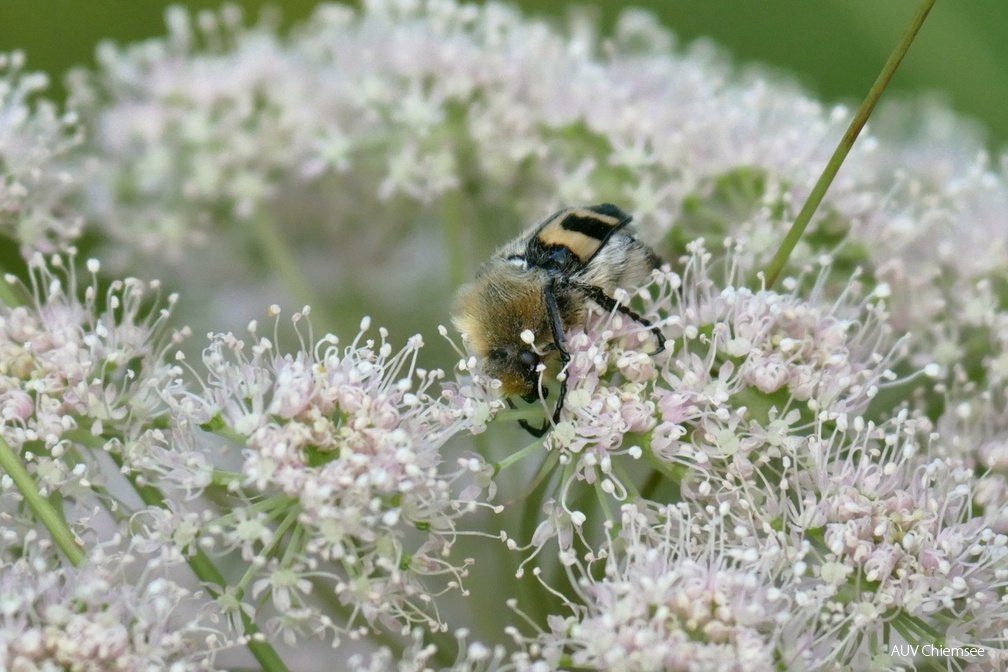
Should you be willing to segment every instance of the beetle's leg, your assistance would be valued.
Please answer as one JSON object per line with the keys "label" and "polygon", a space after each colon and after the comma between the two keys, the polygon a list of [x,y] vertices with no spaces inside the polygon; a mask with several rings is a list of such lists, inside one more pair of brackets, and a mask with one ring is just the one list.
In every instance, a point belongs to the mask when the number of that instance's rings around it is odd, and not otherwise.
{"label": "beetle's leg", "polygon": [[[535,427],[523,419],[519,419],[518,424],[529,433],[536,438],[541,438],[546,432],[550,426],[548,420],[545,420],[541,427]],[[511,409],[516,409],[517,407],[509,397],[505,400]]]}
{"label": "beetle's leg", "polygon": [[649,328],[656,338],[658,347],[654,354],[664,352],[666,339],[659,329],[630,308],[618,302],[607,294],[600,288],[596,286],[572,282],[570,286],[581,292],[605,310],[611,312],[615,310],[628,316],[640,324]]}
{"label": "beetle's leg", "polygon": [[553,342],[561,360],[561,371],[564,377],[560,382],[560,388],[552,419],[554,424],[558,422],[567,391],[567,379],[565,369],[570,360],[570,356],[565,346],[563,325],[554,290],[554,281],[551,280],[544,288],[543,296],[553,338]]}
{"label": "beetle's leg", "polygon": [[550,427],[550,423],[545,419],[541,427],[536,427],[530,424],[528,421],[522,419],[518,421],[519,426],[526,430],[529,434],[538,439],[544,436]]}

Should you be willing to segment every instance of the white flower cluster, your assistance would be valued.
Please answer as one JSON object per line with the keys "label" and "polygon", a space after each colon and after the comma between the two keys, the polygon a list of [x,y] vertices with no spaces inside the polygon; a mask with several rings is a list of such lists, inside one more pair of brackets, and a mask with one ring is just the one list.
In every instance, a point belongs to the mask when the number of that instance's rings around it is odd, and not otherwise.
{"label": "white flower cluster", "polygon": [[[0,57],[0,226],[17,236],[28,264],[26,287],[11,280],[0,313],[0,457],[24,461],[31,481],[87,546],[114,529],[164,563],[188,562],[216,600],[208,603],[249,647],[366,638],[371,649],[313,660],[297,669],[454,670],[863,669],[919,665],[887,653],[898,643],[983,647],[983,659],[949,658],[948,669],[999,669],[1008,656],[1008,176],[941,111],[927,110],[916,133],[892,133],[914,115],[892,109],[856,145],[775,288],[760,275],[831,151],[848,116],[758,72],[741,76],[707,44],[674,51],[671,36],[640,12],[626,12],[604,40],[584,21],[562,32],[499,3],[460,4],[450,0],[368,0],[360,10],[326,6],[287,36],[266,23],[248,28],[234,7],[212,14],[170,10],[168,37],[100,50],[98,70],[73,74],[69,90],[80,122],[36,98],[41,79],[21,72],[20,56]],[[567,403],[551,434],[520,449],[500,418],[529,420],[539,406],[507,409],[475,359],[463,358],[451,383],[440,370],[423,368],[419,335],[398,350],[366,324],[349,343],[302,333],[308,310],[294,316],[299,346],[287,355],[278,335],[240,337],[217,324],[198,365],[167,356],[187,330],[168,331],[175,295],[162,302],[157,283],[106,279],[93,261],[82,284],[72,255],[45,260],[34,251],[67,247],[87,215],[104,269],[176,269],[172,281],[205,320],[228,320],[278,285],[334,288],[314,309],[317,323],[340,323],[326,308],[362,305],[356,293],[392,296],[389,313],[447,313],[450,276],[473,270],[486,247],[560,205],[618,202],[668,263],[635,296],[616,296],[665,333],[668,347],[657,354],[649,328],[615,310],[568,329]],[[127,669],[145,655],[157,665],[189,646],[196,660],[220,640],[165,639],[167,613],[186,596],[174,593],[153,617],[135,600],[160,590],[158,580],[129,582],[106,563],[45,574],[23,479],[2,479],[1,653],[25,668]],[[100,586],[108,602],[67,596],[79,585]],[[463,451],[476,433],[485,455],[506,455],[494,465]],[[120,625],[134,618],[150,655]],[[263,669],[284,669],[258,650]]]}
{"label": "white flower cluster", "polygon": [[593,570],[592,563],[576,566],[573,573],[578,599],[568,602],[575,616],[551,619],[549,632],[543,635],[545,655],[557,667],[566,651],[574,667],[617,671],[723,669],[753,672],[778,669],[779,662],[789,669],[809,668],[817,663],[809,653],[823,644],[812,640],[815,612],[797,610],[795,601],[802,596],[797,576],[783,574],[772,558],[726,540],[720,522],[704,525],[691,520],[686,506],[642,509],[628,503],[621,512],[619,529],[595,561],[605,566],[602,573]]}
{"label": "white flower cluster", "polygon": [[[164,578],[154,578],[136,555],[126,552],[94,553],[83,568],[60,568],[37,557],[1,561],[0,571],[0,669],[16,672],[40,672],[54,670],[145,672],[156,669],[168,672],[206,672],[212,669],[213,656],[206,651],[221,648],[219,639],[197,618],[186,611],[198,606],[198,601],[182,587]],[[197,641],[207,649],[192,650]]]}
{"label": "white flower cluster", "polygon": [[[826,299],[832,263],[825,259],[816,276],[790,281],[788,293],[747,290],[744,248],[716,260],[698,240],[678,263],[684,275],[662,272],[645,295],[645,316],[664,324],[667,353],[646,357],[647,329],[609,315],[570,337],[572,405],[544,445],[567,467],[533,539],[524,568],[554,539],[563,565],[572,568],[584,588],[566,620],[550,615],[550,631],[537,639],[555,665],[565,656],[588,669],[716,669],[729,650],[741,669],[765,669],[765,661],[785,660],[789,669],[818,669],[832,664],[867,666],[875,652],[864,643],[884,637],[891,626],[911,644],[924,632],[939,632],[945,641],[986,646],[988,660],[1003,654],[1008,538],[1004,534],[1005,477],[990,472],[978,479],[972,465],[989,470],[998,441],[962,441],[952,427],[942,443],[923,411],[877,404],[893,389],[910,389],[925,376],[900,380],[889,367],[906,361],[909,344],[896,342],[878,295],[859,298],[859,284],[852,280],[835,301]],[[617,503],[679,502],[678,508],[654,508],[646,519],[666,534],[598,549],[591,541],[596,518],[584,497],[587,488]],[[722,575],[708,565],[711,548],[743,565]],[[787,607],[787,638],[773,618],[776,600]],[[688,587],[694,582],[715,592],[717,604],[703,608],[705,597]],[[693,525],[707,532],[697,549],[682,534]],[[636,527],[637,514],[626,504],[621,535]],[[606,557],[606,581],[597,582],[590,565]],[[768,605],[768,612],[752,622],[747,610],[752,603]],[[734,632],[733,617],[756,629]],[[749,593],[770,590],[774,599]],[[1004,427],[988,414],[986,423]],[[705,622],[711,615],[729,622]]]}
{"label": "white flower cluster", "polygon": [[[306,272],[318,276],[322,265],[352,266],[370,284],[389,285],[360,261],[375,258],[372,218],[395,213],[398,230],[381,232],[386,250],[392,237],[414,247],[430,235],[401,235],[420,219],[385,203],[393,194],[415,204],[479,187],[479,197],[459,215],[473,222],[514,227],[571,202],[611,200],[634,213],[648,238],[663,238],[676,255],[694,237],[742,241],[756,264],[765,264],[839,136],[848,111],[829,110],[790,86],[754,74],[740,80],[720,55],[706,46],[670,54],[671,37],[643,13],[625,12],[610,39],[600,41],[586,23],[565,35],[503,6],[374,0],[358,15],[345,8],[325,7],[287,40],[267,25],[245,29],[235,9],[191,18],[180,8],[169,13],[169,37],[136,45],[102,48],[99,73],[78,73],[70,88],[92,136],[87,154],[102,157],[88,195],[92,219],[114,239],[130,243],[115,258],[139,249],[171,255],[201,242],[214,227],[238,222],[226,236],[255,236],[257,219],[276,218],[297,203],[298,222],[285,221],[287,237],[302,247]],[[914,361],[949,368],[978,337],[1003,350],[1006,326],[991,316],[1005,292],[1000,273],[1008,264],[1008,179],[978,144],[938,109],[917,116],[894,108],[879,121],[882,131],[900,127],[900,142],[869,135],[858,142],[793,259],[795,269],[824,252],[836,258],[838,273],[863,266],[866,282],[889,288],[894,325],[931,343]],[[313,255],[321,234],[341,242]],[[906,142],[908,120],[920,129]]]}
{"label": "white flower cluster", "polygon": [[655,392],[661,424],[655,430],[652,448],[669,461],[687,460],[704,465],[713,460],[746,460],[748,454],[765,454],[788,435],[800,438],[802,431],[817,422],[833,422],[845,428],[850,419],[866,411],[879,389],[897,377],[887,368],[897,357],[884,308],[873,297],[859,298],[859,284],[852,279],[838,300],[830,300],[819,283],[831,272],[828,258],[811,288],[794,281],[786,293],[746,289],[737,259],[729,259],[730,275],[720,282],[712,278],[711,255],[701,244],[692,244],[689,257],[684,257],[682,288],[666,310],[672,314],[668,331],[682,341],[661,374],[661,389]]}
{"label": "white flower cluster", "polygon": [[87,262],[88,283],[82,284],[75,267],[75,255],[73,249],[68,256],[54,256],[47,261],[37,252],[29,261],[30,289],[9,274],[5,279],[12,290],[20,290],[30,303],[20,306],[0,306],[0,433],[9,445],[22,453],[44,494],[59,492],[65,497],[80,493],[103,481],[94,464],[80,449],[85,446],[104,447],[122,455],[124,443],[141,441],[153,420],[167,411],[160,394],[173,376],[174,367],[165,361],[165,350],[183,334],[170,332],[167,324],[176,296],[170,295],[161,307],[160,284],[132,278],[114,281],[102,291],[97,276],[99,265],[95,259]]}
{"label": "white flower cluster", "polygon": [[[345,347],[331,334],[293,356],[276,353],[274,341],[258,336],[252,324],[250,346],[232,334],[215,334],[204,354],[205,391],[197,397],[179,381],[176,421],[199,432],[198,426],[226,431],[247,446],[234,486],[242,485],[250,498],[237,500],[235,512],[210,521],[207,528],[224,550],[239,549],[244,560],[254,562],[253,598],[267,593],[279,613],[277,628],[291,631],[306,624],[359,635],[352,627],[358,618],[408,630],[413,622],[440,629],[437,613],[431,610],[433,583],[459,589],[471,560],[450,561],[457,519],[475,510],[477,489],[461,494],[455,481],[483,470],[482,460],[461,459],[455,469],[446,469],[440,450],[448,439],[459,432],[481,432],[501,401],[490,396],[482,403],[471,397],[460,405],[454,393],[437,391],[444,372],[415,367],[423,339],[416,335],[396,353],[381,328],[378,342],[364,336],[370,322],[366,318],[357,337]],[[334,624],[309,603],[308,594],[322,590],[349,608],[346,624]],[[284,542],[283,528],[290,526],[292,538]],[[287,518],[278,531],[270,523]],[[296,325],[306,314],[294,315]]]}
{"label": "white flower cluster", "polygon": [[59,115],[55,105],[39,97],[39,92],[46,88],[48,81],[42,73],[22,73],[25,57],[23,53],[16,52],[9,54],[0,54],[0,233],[17,241],[27,257],[33,251],[50,252],[61,251],[80,234],[83,218],[72,210],[71,196],[80,191],[83,185],[78,166],[71,164],[71,156],[82,141],[81,130],[74,113]]}
{"label": "white flower cluster", "polygon": [[[649,451],[666,462],[718,470],[725,466],[732,471],[752,469],[751,459],[767,460],[780,442],[796,441],[818,422],[845,424],[866,410],[871,400],[897,376],[887,368],[898,356],[886,323],[887,315],[877,300],[858,299],[859,285],[853,280],[837,300],[828,299],[823,284],[832,269],[827,258],[811,287],[793,280],[787,293],[746,289],[743,266],[750,260],[741,247],[725,259],[715,260],[699,240],[677,264],[683,275],[669,271],[656,273],[656,283],[644,291],[647,308],[642,316],[660,324],[669,341],[666,352],[648,356],[648,329],[617,313],[594,322],[586,332],[574,331],[568,344],[572,360],[565,373],[575,383],[569,394],[562,420],[546,441],[547,448],[561,450],[563,463],[575,459],[576,473],[590,482],[601,477],[608,492],[628,492],[613,472],[614,457],[625,454],[638,461],[644,453],[639,445],[623,445],[646,434]],[[726,267],[724,281],[714,280],[711,265]]]}

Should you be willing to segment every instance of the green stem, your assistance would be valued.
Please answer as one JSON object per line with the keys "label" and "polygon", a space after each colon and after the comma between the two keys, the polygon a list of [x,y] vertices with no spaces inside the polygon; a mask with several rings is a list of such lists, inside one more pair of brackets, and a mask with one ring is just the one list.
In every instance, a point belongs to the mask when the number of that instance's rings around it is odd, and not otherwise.
{"label": "green stem", "polygon": [[[270,644],[264,639],[259,639],[260,630],[243,609],[238,611],[243,624],[244,632],[248,639],[246,646],[262,667],[265,672],[289,672],[285,664]],[[205,553],[198,548],[193,555],[186,558],[190,567],[199,580],[207,585],[216,587],[221,595],[226,592],[228,585],[224,577]],[[146,505],[167,509],[164,495],[152,486],[139,484],[134,476],[130,474],[129,479],[134,489]],[[114,454],[113,458],[121,470],[123,466],[122,460]]]}
{"label": "green stem", "polygon": [[900,611],[892,618],[888,620],[898,632],[904,636],[909,641],[928,642],[937,645],[943,640],[942,633],[932,626],[920,618],[911,615],[905,612]]}
{"label": "green stem", "polygon": [[295,509],[281,523],[277,528],[275,534],[278,544],[283,538],[289,529],[293,528],[290,539],[287,543],[280,564],[283,567],[291,566],[294,558],[302,549],[302,540],[305,530],[301,525],[296,525],[298,518],[298,514]]}
{"label": "green stem", "polygon": [[772,287],[816,210],[863,127],[906,53],[936,0],[922,0],[922,4],[899,43],[890,56],[872,87],[851,122],[847,130],[808,197],[777,252],[767,268],[765,286],[768,289]]}
{"label": "green stem", "polygon": [[542,440],[540,439],[530,444],[521,450],[513,453],[504,459],[494,464],[494,475],[498,474],[507,468],[516,463],[537,450],[542,447]]}
{"label": "green stem", "polygon": [[236,472],[224,471],[225,470],[214,469],[211,478],[212,485],[226,488],[233,483],[237,483],[239,484],[244,480],[244,476]]}
{"label": "green stem", "polygon": [[218,414],[209,421],[200,425],[200,429],[228,440],[240,446],[245,446],[248,440],[247,436],[236,431],[226,424],[223,418]]}
{"label": "green stem", "polygon": [[[249,504],[242,508],[249,513],[266,513],[268,519],[272,519],[296,505],[296,500],[286,495],[274,495]],[[238,519],[237,515],[233,512],[223,515],[217,518],[216,523],[223,526],[235,524]]]}
{"label": "green stem", "polygon": [[536,490],[539,486],[548,477],[553,474],[554,468],[559,460],[559,450],[553,450],[548,453],[530,484],[527,490],[530,493]]}
{"label": "green stem", "polygon": [[647,446],[643,452],[643,456],[649,465],[670,481],[677,484],[681,481],[681,474],[676,473],[675,467],[660,458]]}
{"label": "green stem", "polygon": [[298,263],[286,240],[278,232],[274,222],[264,215],[259,214],[250,219],[250,227],[260,251],[264,256],[269,266],[279,277],[292,296],[299,304],[312,306],[316,311],[325,310],[325,305],[306,282],[303,273],[303,269]]}
{"label": "green stem", "polygon": [[451,287],[458,287],[466,280],[465,247],[463,237],[466,233],[463,206],[463,196],[460,190],[456,189],[442,196],[442,215],[443,233],[448,256],[448,278]]}
{"label": "green stem", "polygon": [[601,480],[596,480],[593,486],[600,508],[606,520],[611,523],[615,523],[612,510],[608,499],[609,495],[601,488]]}
{"label": "green stem", "polygon": [[543,414],[543,410],[541,406],[531,406],[521,409],[504,409],[497,412],[494,416],[493,420],[497,422],[507,422],[517,420],[532,420],[537,418],[541,418]]}
{"label": "green stem", "polygon": [[49,532],[55,543],[73,566],[80,566],[85,558],[85,552],[74,534],[55,507],[43,496],[32,478],[21,462],[18,456],[2,436],[0,436],[0,468],[9,475],[30,508]]}
{"label": "green stem", "polygon": [[[543,505],[547,496],[551,491],[547,477],[554,473],[554,468],[559,460],[559,451],[555,450],[549,452],[529,487],[519,518],[519,534],[518,541],[523,544],[530,544],[543,515]],[[537,608],[542,614],[549,599],[538,592],[535,578],[528,573],[518,579],[517,575],[521,562],[515,553],[505,552],[505,557],[501,564],[507,563],[507,578],[517,589],[520,602],[526,609]],[[501,589],[510,595],[505,584]]]}
{"label": "green stem", "polygon": [[544,500],[549,489],[543,478],[551,473],[559,456],[557,451],[551,451],[543,463],[524,497],[523,510],[520,519],[520,542],[526,544],[531,542],[535,530],[539,524]]}

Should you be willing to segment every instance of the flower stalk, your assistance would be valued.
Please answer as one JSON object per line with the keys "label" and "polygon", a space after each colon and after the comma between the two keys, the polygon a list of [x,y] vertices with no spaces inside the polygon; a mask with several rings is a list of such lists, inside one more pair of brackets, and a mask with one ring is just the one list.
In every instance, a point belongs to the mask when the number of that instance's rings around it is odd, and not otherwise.
{"label": "flower stalk", "polygon": [[923,0],[900,40],[888,58],[876,80],[858,109],[820,176],[812,189],[775,255],[765,270],[763,286],[767,289],[772,288],[838,172],[912,43],[934,5],[936,0]]}
{"label": "flower stalk", "polygon": [[[288,672],[289,669],[268,640],[262,636],[259,628],[243,608],[238,610],[246,640],[245,646],[266,672]],[[196,548],[193,553],[186,558],[187,563],[201,583],[213,591],[216,597],[228,593],[229,583],[210,558],[202,549]],[[156,487],[138,482],[136,474],[129,474],[128,478],[133,488],[146,505],[165,509],[167,504],[165,497]],[[112,456],[122,470],[123,460]]]}
{"label": "flower stalk", "polygon": [[85,550],[62,516],[42,494],[34,481],[6,440],[0,434],[0,469],[8,475],[24,498],[30,509],[49,532],[54,542],[70,563],[76,567],[81,565],[85,558]]}
{"label": "flower stalk", "polygon": [[275,275],[279,277],[293,299],[302,306],[311,306],[318,310],[323,310],[326,305],[309,284],[303,273],[304,269],[300,267],[289,243],[289,239],[285,238],[278,229],[276,221],[265,213],[259,213],[248,218],[248,225],[258,249]]}

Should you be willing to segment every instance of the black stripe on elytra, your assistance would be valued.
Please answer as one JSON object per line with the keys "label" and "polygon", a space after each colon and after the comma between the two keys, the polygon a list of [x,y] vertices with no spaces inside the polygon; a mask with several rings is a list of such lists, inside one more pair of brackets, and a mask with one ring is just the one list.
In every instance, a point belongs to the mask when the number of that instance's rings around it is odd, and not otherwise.
{"label": "black stripe on elytra", "polygon": [[582,234],[601,241],[605,239],[613,230],[619,224],[603,220],[597,217],[585,216],[581,216],[573,213],[566,216],[560,223],[561,227],[566,230]]}
{"label": "black stripe on elytra", "polygon": [[602,203],[595,205],[585,207],[589,210],[600,215],[611,217],[619,221],[620,225],[630,221],[631,216],[617,206],[611,203]]}

